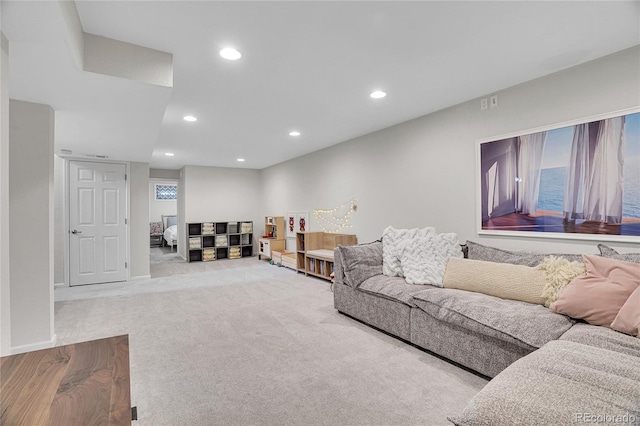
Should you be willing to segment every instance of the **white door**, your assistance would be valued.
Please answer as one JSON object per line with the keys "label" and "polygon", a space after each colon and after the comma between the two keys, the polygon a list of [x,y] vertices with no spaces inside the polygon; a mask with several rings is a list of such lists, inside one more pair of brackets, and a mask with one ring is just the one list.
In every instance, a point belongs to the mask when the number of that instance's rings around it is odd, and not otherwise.
{"label": "white door", "polygon": [[127,231],[126,226],[126,165],[120,164],[69,161],[69,255],[69,282],[71,286],[78,285],[123,281],[127,279],[126,266]]}

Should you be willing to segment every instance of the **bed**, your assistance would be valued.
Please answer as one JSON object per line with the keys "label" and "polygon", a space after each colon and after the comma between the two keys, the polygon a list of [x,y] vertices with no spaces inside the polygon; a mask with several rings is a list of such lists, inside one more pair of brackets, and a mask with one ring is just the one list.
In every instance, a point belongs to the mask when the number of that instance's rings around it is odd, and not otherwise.
{"label": "bed", "polygon": [[176,215],[162,215],[163,230],[163,237],[166,242],[166,244],[170,246],[172,251],[173,251],[174,246],[177,246],[177,219]]}

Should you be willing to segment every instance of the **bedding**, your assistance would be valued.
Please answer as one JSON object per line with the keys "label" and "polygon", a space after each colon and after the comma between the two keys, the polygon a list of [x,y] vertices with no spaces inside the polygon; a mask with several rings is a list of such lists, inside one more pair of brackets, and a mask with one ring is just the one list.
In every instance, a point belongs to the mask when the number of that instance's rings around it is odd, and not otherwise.
{"label": "bedding", "polygon": [[177,243],[177,225],[172,225],[165,229],[165,230],[163,235],[165,240],[168,245],[170,245],[172,250],[173,250],[174,245],[178,244]]}

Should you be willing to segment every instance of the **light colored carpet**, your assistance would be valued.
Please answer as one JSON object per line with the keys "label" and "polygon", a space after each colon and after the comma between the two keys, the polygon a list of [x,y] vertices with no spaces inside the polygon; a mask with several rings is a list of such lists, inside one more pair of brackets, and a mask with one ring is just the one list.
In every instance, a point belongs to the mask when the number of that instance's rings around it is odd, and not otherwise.
{"label": "light colored carpet", "polygon": [[220,270],[133,282],[56,289],[55,324],[59,345],[127,333],[130,339],[132,404],[138,407],[138,425],[447,425],[446,416],[458,414],[487,381],[338,313],[333,307],[333,297],[327,282],[273,266],[253,258],[211,262],[223,264]]}
{"label": "light colored carpet", "polygon": [[[226,259],[221,261],[203,262],[187,262],[178,255],[176,251],[171,251],[171,247],[152,247],[150,250],[150,274],[151,278],[155,278],[214,271],[231,268],[235,267],[233,262],[241,261],[242,259]],[[257,257],[251,258],[243,258],[246,260],[257,259]]]}
{"label": "light colored carpet", "polygon": [[177,253],[177,249],[176,247],[172,250],[170,246],[165,247],[150,247],[150,265],[158,264],[171,263],[177,262],[182,263],[186,263],[184,259]]}

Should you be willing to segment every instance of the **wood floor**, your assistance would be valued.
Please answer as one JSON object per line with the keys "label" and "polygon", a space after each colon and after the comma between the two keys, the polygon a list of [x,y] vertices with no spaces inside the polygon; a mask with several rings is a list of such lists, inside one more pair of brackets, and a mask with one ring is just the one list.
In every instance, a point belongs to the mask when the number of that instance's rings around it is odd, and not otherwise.
{"label": "wood floor", "polygon": [[131,425],[131,415],[128,335],[114,337],[19,354],[0,358],[1,380],[1,404],[0,424],[5,425]]}
{"label": "wood floor", "polygon": [[489,219],[488,221],[483,221],[482,226],[482,230],[493,230],[516,231],[572,233],[616,235],[636,236],[640,236],[640,221],[633,220],[623,220],[623,223],[619,225],[611,225],[596,221],[582,221],[570,222],[564,221],[563,217],[556,214],[542,212],[538,212],[538,216],[531,216],[527,214],[513,213]]}

